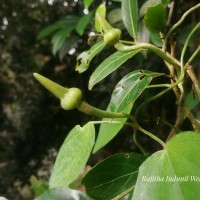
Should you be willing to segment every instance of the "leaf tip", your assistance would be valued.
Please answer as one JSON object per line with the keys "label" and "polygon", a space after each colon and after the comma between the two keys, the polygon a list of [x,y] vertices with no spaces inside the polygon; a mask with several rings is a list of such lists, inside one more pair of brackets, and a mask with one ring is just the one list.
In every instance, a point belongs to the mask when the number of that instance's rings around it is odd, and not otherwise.
{"label": "leaf tip", "polygon": [[94,85],[89,82],[88,89],[91,90],[92,90],[92,89]]}

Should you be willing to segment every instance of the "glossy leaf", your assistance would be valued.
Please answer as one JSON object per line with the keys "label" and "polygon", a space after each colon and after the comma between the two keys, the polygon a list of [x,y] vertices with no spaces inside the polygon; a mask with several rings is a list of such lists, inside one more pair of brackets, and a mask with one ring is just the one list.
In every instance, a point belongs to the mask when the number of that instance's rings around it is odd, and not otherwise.
{"label": "glossy leaf", "polygon": [[150,32],[155,33],[163,32],[166,24],[166,10],[164,5],[162,4],[157,4],[156,6],[148,8],[146,13],[144,17],[144,21],[146,26],[149,30]]}
{"label": "glossy leaf", "polygon": [[171,139],[167,144],[166,149],[157,152],[150,156],[141,166],[139,170],[139,173],[132,200],[147,200],[151,199],[156,200],[162,200],[160,199],[170,200],[174,199],[178,200],[187,199],[200,199],[199,180],[200,182],[200,158],[199,154],[200,150],[200,133],[190,132],[182,132]]}
{"label": "glossy leaf", "polygon": [[92,12],[88,13],[90,14],[85,15],[81,18],[80,19],[77,24],[76,26],[76,30],[79,35],[83,35],[84,32],[87,26],[91,20],[91,18],[92,18],[94,13]]}
{"label": "glossy leaf", "polygon": [[105,18],[106,12],[106,8],[105,3],[102,3],[97,9],[95,13],[95,28],[97,32],[101,32],[101,27],[98,19],[98,15],[102,16],[102,18]]}
{"label": "glossy leaf", "polygon": [[141,94],[144,90],[149,84],[152,80],[155,77],[160,76],[163,74],[144,70],[135,70],[122,78],[122,79],[117,85],[115,88],[115,90],[113,91],[110,103],[110,110],[114,112],[120,112],[124,110],[129,104],[133,104],[135,101]]}
{"label": "glossy leaf", "polygon": [[82,181],[86,188],[86,192],[91,198],[100,200],[111,199],[118,197],[122,194],[128,193],[134,186],[136,182],[139,167],[143,162],[147,158],[143,155],[132,153],[121,153],[110,156],[98,164],[88,172]]}
{"label": "glossy leaf", "polygon": [[70,188],[62,187],[55,187],[57,188],[53,188],[47,191],[43,194],[34,200],[89,200],[85,194],[79,191],[68,189]]}
{"label": "glossy leaf", "polygon": [[103,41],[101,41],[99,42],[94,45],[87,51],[82,52],[77,58],[76,72],[77,70],[80,73],[82,73],[88,69],[91,61],[95,56],[103,50],[106,45]]}
{"label": "glossy leaf", "polygon": [[122,2],[122,16],[123,22],[126,28],[131,36],[136,39],[137,37],[138,15],[138,5],[137,0],[125,0],[123,1]]}
{"label": "glossy leaf", "polygon": [[88,8],[93,2],[95,0],[83,0],[84,7]]}
{"label": "glossy leaf", "polygon": [[50,178],[50,187],[66,186],[76,179],[77,175],[78,176],[85,165],[89,157],[91,151],[94,144],[95,134],[94,125],[90,123],[87,123],[86,125],[82,127],[78,126],[78,125],[73,128],[66,138],[58,153],[54,167],[53,171]]}
{"label": "glossy leaf", "polygon": [[134,51],[126,52],[122,52],[118,51],[113,54],[104,60],[96,69],[91,76],[89,82],[89,89],[91,90],[95,84],[96,84],[106,77],[118,68],[126,61],[130,58],[134,56],[136,54],[142,50],[136,50]]}
{"label": "glossy leaf", "polygon": [[[151,72],[146,70],[137,70],[132,72],[127,75],[118,83],[113,92],[112,95],[109,105],[107,109],[109,111],[116,112],[120,112],[128,114],[131,112],[133,106],[135,101],[149,84],[154,77],[160,76],[163,74]],[[94,147],[93,152],[94,153],[104,146],[115,137],[120,130],[123,126],[123,123],[119,124],[101,124],[98,136]],[[125,122],[127,118],[125,118],[120,119],[103,119],[103,121],[114,121]]]}

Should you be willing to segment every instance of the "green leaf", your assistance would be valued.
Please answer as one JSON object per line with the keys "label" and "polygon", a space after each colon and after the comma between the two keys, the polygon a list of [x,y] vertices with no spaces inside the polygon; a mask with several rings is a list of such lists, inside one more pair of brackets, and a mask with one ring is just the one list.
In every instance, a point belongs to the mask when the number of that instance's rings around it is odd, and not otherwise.
{"label": "green leaf", "polygon": [[76,199],[81,200],[89,200],[84,193],[80,192],[81,191],[72,190],[68,188],[64,187],[56,187],[58,188],[53,188],[47,191],[39,197],[34,200],[78,200]]}
{"label": "green leaf", "polygon": [[199,97],[198,96],[196,91],[194,90],[190,91],[187,95],[186,93],[185,100],[185,101],[187,105],[190,110],[194,109],[200,101]]}
{"label": "green leaf", "polygon": [[87,194],[94,199],[103,200],[108,199],[112,199],[118,196],[118,197],[123,193],[129,192],[134,186],[136,182],[139,167],[143,162],[147,158],[143,155],[132,153],[121,153],[110,156],[98,164],[88,172],[84,178],[82,179],[82,183],[85,185]]}
{"label": "green leaf", "polygon": [[59,55],[59,59],[62,61],[65,56],[69,51],[69,50],[73,48],[77,48],[78,45],[77,44],[78,36],[76,35],[72,36],[71,36],[67,38],[66,38],[64,42],[58,51],[59,51],[58,53]]}
{"label": "green leaf", "polygon": [[64,28],[65,26],[65,22],[61,21],[60,21],[58,22],[57,22],[53,24],[46,27],[39,32],[37,36],[37,40],[39,40],[49,35],[53,32],[61,28]]}
{"label": "green leaf", "polygon": [[79,17],[71,15],[68,15],[68,16],[48,26],[41,30],[37,36],[37,40],[44,39],[42,38],[46,37],[51,34],[55,31],[59,29],[63,29],[67,27],[65,26],[71,26],[71,24],[76,24],[79,18]]}
{"label": "green leaf", "polygon": [[94,45],[87,51],[82,52],[77,58],[76,71],[80,72],[78,73],[83,73],[85,71],[89,68],[89,65],[92,59],[99,53],[103,50],[106,45],[103,41],[101,41],[99,42]]}
{"label": "green leaf", "polygon": [[137,34],[138,18],[138,5],[137,0],[125,0],[123,1],[122,2],[122,16],[123,22],[130,35],[134,38],[137,39]]}
{"label": "green leaf", "polygon": [[[135,101],[149,84],[152,80],[155,77],[160,76],[163,74],[148,71],[146,70],[137,70],[130,73],[124,77],[123,78],[116,86],[112,94],[112,96],[110,102],[108,106],[107,111],[118,112],[129,114],[131,111]],[[123,126],[123,124],[111,124],[107,123],[109,124],[101,124],[97,140],[94,147],[93,152],[94,153],[104,146],[115,137],[120,130]],[[121,122],[125,122],[127,120],[125,119],[103,119],[103,121],[112,121],[112,120]]]}
{"label": "green leaf", "polygon": [[96,84],[106,77],[118,68],[126,61],[130,58],[134,56],[136,54],[142,50],[136,50],[134,51],[126,52],[122,52],[118,51],[113,54],[104,60],[96,69],[91,76],[89,82],[89,89],[91,90],[95,84]]}
{"label": "green leaf", "polygon": [[95,136],[95,132],[94,125],[90,123],[87,123],[86,125],[82,127],[78,126],[78,125],[73,128],[65,140],[59,151],[54,167],[53,171],[51,175],[49,185],[50,183],[50,187],[66,186],[76,179],[77,175],[78,176],[85,165],[89,157],[91,151],[94,144]]}
{"label": "green leaf", "polygon": [[143,5],[141,7],[139,11],[139,16],[140,18],[144,16],[148,8],[156,5],[162,2],[160,1],[162,0],[147,0],[149,1],[145,1]]}
{"label": "green leaf", "polygon": [[121,10],[120,8],[116,8],[116,9],[111,10],[108,14],[107,16],[108,20],[110,23],[111,24],[115,24],[122,21],[122,17]]}
{"label": "green leaf", "polygon": [[95,13],[95,28],[97,32],[101,32],[101,27],[98,19],[98,15],[99,15],[103,18],[105,18],[106,12],[106,8],[105,3],[102,3],[97,9]]}
{"label": "green leaf", "polygon": [[145,26],[149,29],[150,32],[155,33],[163,32],[166,24],[166,10],[164,5],[162,4],[157,4],[156,6],[150,7],[148,8],[146,13],[144,17]]}
{"label": "green leaf", "polygon": [[170,3],[170,0],[162,0],[162,4],[166,4]]}
{"label": "green leaf", "polygon": [[83,3],[85,8],[89,8],[89,7],[93,2],[95,0],[83,0]]}
{"label": "green leaf", "polygon": [[90,12],[89,14],[85,15],[81,18],[80,19],[77,24],[75,30],[76,28],[76,30],[79,35],[83,35],[84,32],[87,26],[91,20],[91,19],[93,16],[94,12]]}
{"label": "green leaf", "polygon": [[136,70],[123,77],[123,79],[119,82],[115,88],[115,90],[113,91],[110,103],[110,111],[115,112],[122,112],[129,104],[133,104],[135,101],[141,94],[144,90],[149,84],[152,80],[155,77],[160,76],[163,74],[144,70]]}
{"label": "green leaf", "polygon": [[31,176],[30,180],[31,186],[32,189],[37,196],[41,195],[43,193],[49,189],[49,187],[47,183],[45,183],[47,182],[41,179],[42,180],[38,180],[35,176]]}
{"label": "green leaf", "polygon": [[[105,118],[101,121],[108,121],[112,122],[113,121],[118,122],[120,123],[111,124],[107,123],[103,124],[100,125],[100,127],[98,135],[93,151],[93,153],[95,153],[104,146],[110,141],[114,138],[124,125],[123,123],[126,122],[127,118],[121,118],[109,119]],[[122,113],[129,114],[131,111],[133,106],[134,105],[130,104],[122,111]],[[107,108],[107,111],[110,111],[110,103]]]}
{"label": "green leaf", "polygon": [[150,35],[149,37],[150,34],[148,30],[144,24],[144,22],[142,19],[139,23],[138,28],[138,42],[141,43],[148,43],[149,41],[149,39]]}
{"label": "green leaf", "polygon": [[64,29],[62,29],[55,33],[52,39],[53,50],[52,51],[54,55],[60,50],[65,41],[70,35],[71,32],[74,28],[74,26],[70,26]]}
{"label": "green leaf", "polygon": [[148,199],[159,200],[163,199],[167,200],[200,199],[200,192],[199,188],[200,176],[200,158],[199,154],[200,150],[200,133],[198,133],[187,131],[189,132],[183,132],[173,137],[166,145],[166,149],[157,152],[150,156],[141,166],[139,170],[139,174],[133,196],[133,200],[150,200]]}
{"label": "green leaf", "polygon": [[163,41],[162,43],[162,39],[158,33],[154,34],[156,33],[150,33],[150,39],[152,43],[153,44],[159,47],[162,47]]}

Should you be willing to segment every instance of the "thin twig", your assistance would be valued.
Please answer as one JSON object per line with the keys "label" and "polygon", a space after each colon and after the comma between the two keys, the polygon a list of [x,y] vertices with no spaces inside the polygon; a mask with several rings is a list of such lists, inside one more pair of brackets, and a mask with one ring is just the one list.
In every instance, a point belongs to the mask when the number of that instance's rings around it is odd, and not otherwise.
{"label": "thin twig", "polygon": [[185,19],[190,13],[199,8],[200,8],[200,3],[195,6],[191,8],[184,13],[181,18],[177,23],[172,26],[166,35],[164,45],[163,43],[163,48],[165,52],[166,50],[166,45],[169,37],[174,30],[179,26],[180,26]]}

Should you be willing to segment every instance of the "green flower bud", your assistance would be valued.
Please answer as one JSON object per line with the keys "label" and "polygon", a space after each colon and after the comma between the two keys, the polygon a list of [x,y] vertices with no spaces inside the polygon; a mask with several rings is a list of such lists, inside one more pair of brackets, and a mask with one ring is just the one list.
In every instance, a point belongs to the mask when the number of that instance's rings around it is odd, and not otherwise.
{"label": "green flower bud", "polygon": [[41,84],[42,85],[59,99],[63,97],[64,95],[69,89],[58,84],[43,76],[37,73],[33,73],[34,76]]}
{"label": "green flower bud", "polygon": [[121,30],[119,29],[113,28],[109,30],[104,34],[104,42],[107,44],[111,44],[111,45],[115,44],[120,40],[121,36]]}
{"label": "green flower bud", "polygon": [[34,73],[34,77],[48,90],[52,93],[58,98],[60,99],[61,107],[66,110],[70,110],[76,108],[81,102],[82,97],[82,93],[80,89],[76,88],[66,88],[52,81],[41,75],[40,74]]}
{"label": "green flower bud", "polygon": [[82,97],[82,91],[80,89],[76,88],[70,88],[61,99],[60,101],[61,103],[61,107],[66,110],[70,110],[75,108],[81,103]]}

